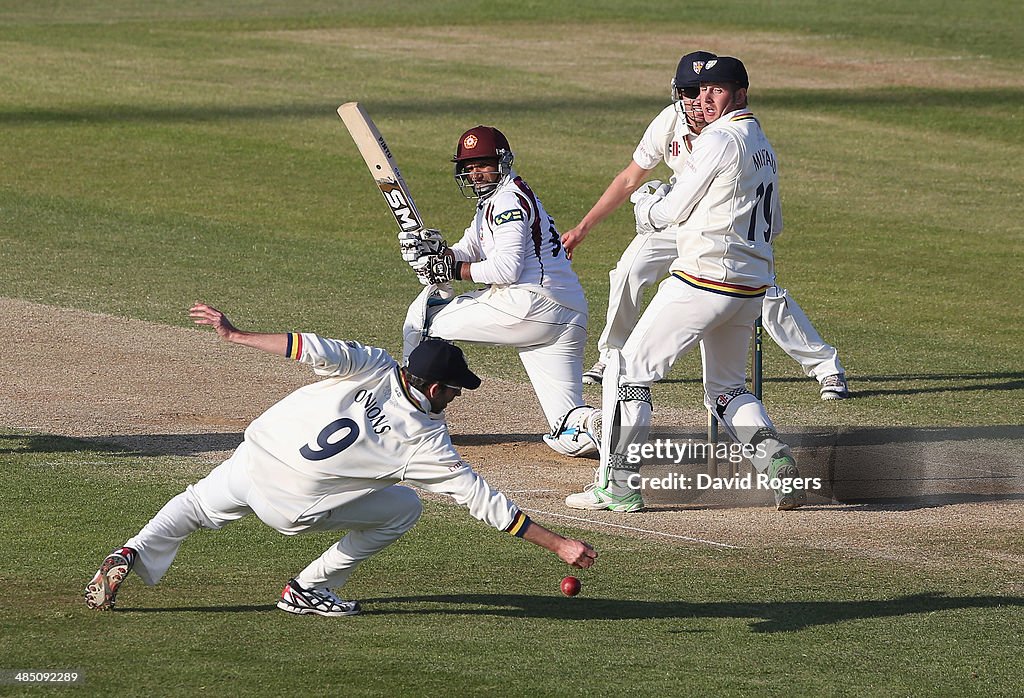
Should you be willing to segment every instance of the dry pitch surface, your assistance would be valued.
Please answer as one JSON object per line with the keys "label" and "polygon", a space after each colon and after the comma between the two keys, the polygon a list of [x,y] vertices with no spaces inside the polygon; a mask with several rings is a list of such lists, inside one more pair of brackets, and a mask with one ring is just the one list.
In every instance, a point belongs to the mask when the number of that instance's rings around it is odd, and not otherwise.
{"label": "dry pitch surface", "polygon": [[[454,440],[463,456],[539,521],[687,545],[765,549],[782,547],[832,551],[940,568],[968,564],[1006,572],[1009,579],[1020,578],[1024,560],[1019,528],[1024,497],[1024,436],[1020,427],[919,430],[913,433],[883,428],[849,431],[838,447],[836,434],[810,434],[796,453],[806,474],[823,476],[848,494],[843,502],[816,497],[800,511],[780,513],[758,496],[704,492],[684,497],[648,492],[649,510],[629,515],[581,512],[565,508],[563,497],[589,481],[595,461],[564,458],[552,453],[539,439],[545,425],[529,387],[485,377],[484,385],[456,402],[448,414]],[[292,362],[221,342],[211,330],[170,327],[134,320],[1,298],[2,342],[8,359],[0,363],[0,428],[65,436],[103,444],[112,443],[139,453],[194,456],[197,480],[234,448],[248,422],[290,391],[312,379],[309,370]],[[697,436],[704,416],[700,408],[673,412],[657,407],[656,425],[681,425]],[[1007,593],[1024,592],[1022,582],[1008,582]]]}

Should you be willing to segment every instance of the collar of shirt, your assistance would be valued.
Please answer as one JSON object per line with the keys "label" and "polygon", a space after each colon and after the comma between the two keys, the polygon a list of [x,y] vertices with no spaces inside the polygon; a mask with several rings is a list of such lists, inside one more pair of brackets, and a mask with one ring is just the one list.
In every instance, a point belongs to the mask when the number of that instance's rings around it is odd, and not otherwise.
{"label": "collar of shirt", "polygon": [[426,396],[420,391],[409,384],[402,369],[396,366],[393,375],[393,380],[395,387],[393,394],[397,396],[397,399],[406,401],[419,411],[427,414],[433,418],[443,418],[443,412],[432,412],[430,403]]}

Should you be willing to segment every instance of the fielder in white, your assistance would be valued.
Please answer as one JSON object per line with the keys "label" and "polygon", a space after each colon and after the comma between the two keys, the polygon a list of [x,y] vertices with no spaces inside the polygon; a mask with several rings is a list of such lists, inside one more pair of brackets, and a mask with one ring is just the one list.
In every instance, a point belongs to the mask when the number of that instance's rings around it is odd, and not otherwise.
{"label": "fielder in white", "polygon": [[772,243],[782,230],[776,155],[752,112],[747,108],[748,77],[742,62],[732,57],[709,58],[701,71],[699,101],[707,124],[670,191],[661,190],[636,196],[634,212],[639,232],[649,233],[671,230],[677,241],[677,255],[666,278],[623,346],[620,367],[617,352],[612,351],[605,383],[605,434],[596,481],[580,493],[568,496],[565,503],[573,508],[630,512],[644,506],[635,475],[638,467],[627,462],[628,445],[645,441],[652,413],[650,385],[663,378],[677,359],[700,345],[706,404],[737,442],[745,445],[755,468],[779,484],[774,491],[778,510],[800,507],[805,498],[791,450],[780,439],[762,403],[745,388],[746,361],[753,325],[761,312],[762,298],[774,279]]}
{"label": "fielder in white", "polygon": [[[615,177],[604,193],[576,227],[566,232],[561,238],[569,256],[594,227],[626,201],[661,161],[673,171],[668,188],[679,178],[697,138],[706,124],[703,114],[695,105],[699,90],[700,73],[707,61],[716,58],[714,53],[698,51],[682,56],[672,83],[672,104],[660,112],[647,128],[628,166]],[[644,290],[665,277],[676,254],[676,242],[673,229],[666,229],[635,236],[610,274],[610,289],[606,325],[598,341],[599,361],[582,375],[585,383],[601,383],[610,347],[620,351],[639,318]],[[824,341],[791,295],[773,281],[763,296],[762,321],[764,329],[785,352],[801,365],[805,373],[819,382],[821,399],[826,400],[844,399],[849,395],[844,371],[835,348]],[[654,181],[651,188],[656,188],[662,183]]]}
{"label": "fielder in white", "polygon": [[288,357],[311,366],[324,379],[294,391],[251,423],[234,454],[202,479],[169,501],[143,529],[105,559],[84,593],[88,607],[98,609],[112,609],[120,585],[132,569],[146,584],[155,585],[171,565],[184,538],[202,528],[217,529],[251,514],[284,535],[345,529],[350,532],[285,584],[277,607],[290,613],[340,617],[360,613],[359,603],[341,599],[331,590],[342,586],[361,562],[386,547],[412,528],[421,514],[421,502],[413,489],[395,484],[401,481],[429,491],[449,495],[479,520],[552,551],[568,564],[589,568],[597,554],[584,542],[564,538],[531,521],[519,508],[462,461],[451,442],[443,410],[464,388],[475,389],[481,381],[468,367],[459,347],[437,339],[420,343],[403,368],[383,350],[307,333],[251,333],[237,330],[219,310],[197,303],[189,313],[196,324],[212,326],[223,339]]}
{"label": "fielder in white", "polygon": [[[600,411],[584,404],[582,383],[583,355],[587,337],[588,307],[583,291],[564,249],[556,225],[528,184],[512,170],[513,153],[506,137],[496,128],[478,125],[461,135],[454,158],[455,179],[465,197],[478,200],[475,216],[459,242],[448,247],[438,231],[424,230],[399,234],[403,258],[410,263],[426,288],[410,306],[404,329],[406,355],[426,336],[456,341],[515,347],[531,382],[551,430],[543,439],[554,451],[574,457],[597,452]],[[487,284],[485,289],[468,292],[447,300],[440,297],[439,286],[458,280]]]}

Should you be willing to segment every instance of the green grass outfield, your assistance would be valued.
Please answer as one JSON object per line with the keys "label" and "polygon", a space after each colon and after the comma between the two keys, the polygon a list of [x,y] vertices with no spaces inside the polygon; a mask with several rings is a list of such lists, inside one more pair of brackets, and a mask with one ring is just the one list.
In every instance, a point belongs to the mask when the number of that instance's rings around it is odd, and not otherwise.
{"label": "green grass outfield", "polygon": [[[361,100],[389,141],[426,219],[456,239],[473,210],[457,191],[448,161],[460,132],[478,123],[496,124],[511,138],[519,168],[564,231],[575,224],[629,157],[643,130],[665,102],[678,55],[701,47],[744,57],[752,76],[751,101],[779,155],[786,232],[777,245],[779,276],[847,365],[857,399],[824,407],[797,366],[766,341],[766,403],[780,425],[941,426],[1016,425],[1024,412],[1021,290],[1024,286],[1024,14],[1018,2],[859,2],[569,3],[220,1],[0,3],[0,295],[186,326],[185,308],[198,298],[220,305],[244,326],[267,330],[306,329],[399,348],[399,320],[419,285],[398,258],[393,225],[335,109],[342,101]],[[327,538],[286,539],[248,522],[221,533],[195,536],[161,588],[131,587],[132,614],[88,614],[78,597],[101,552],[128,536],[202,467],[193,462],[89,451],[79,443],[0,439],[0,466],[5,474],[0,669],[79,668],[96,694],[129,685],[139,694],[509,693],[828,694],[1011,693],[1024,682],[1019,663],[1021,601],[985,568],[947,572],[822,552],[712,551],[587,534],[606,553],[577,600],[556,597],[562,566],[542,551],[492,533],[457,510],[433,505],[410,536],[364,567],[350,588],[374,613],[340,622],[290,618],[267,610],[286,577],[329,543]],[[631,212],[625,206],[587,239],[574,261],[591,303],[592,338],[602,327],[608,271],[632,234]],[[656,402],[698,405],[698,360],[689,357],[655,391]],[[505,351],[471,348],[471,359],[484,375],[526,380]],[[104,515],[99,500],[125,516]]]}

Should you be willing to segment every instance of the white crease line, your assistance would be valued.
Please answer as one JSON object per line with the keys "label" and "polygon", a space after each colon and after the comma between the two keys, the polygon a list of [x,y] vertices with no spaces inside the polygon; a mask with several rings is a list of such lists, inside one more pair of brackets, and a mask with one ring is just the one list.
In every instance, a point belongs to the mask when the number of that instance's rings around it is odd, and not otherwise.
{"label": "white crease line", "polygon": [[530,489],[526,490],[503,490],[510,494],[538,493],[546,493],[555,492],[558,490],[550,489]]}
{"label": "white crease line", "polygon": [[575,521],[611,527],[638,532],[656,535],[703,544],[716,547],[732,549],[742,549],[742,546],[737,546],[703,539],[690,537],[667,533],[659,531],[604,522],[592,519],[588,519],[535,509],[524,509],[524,511],[562,518]]}

